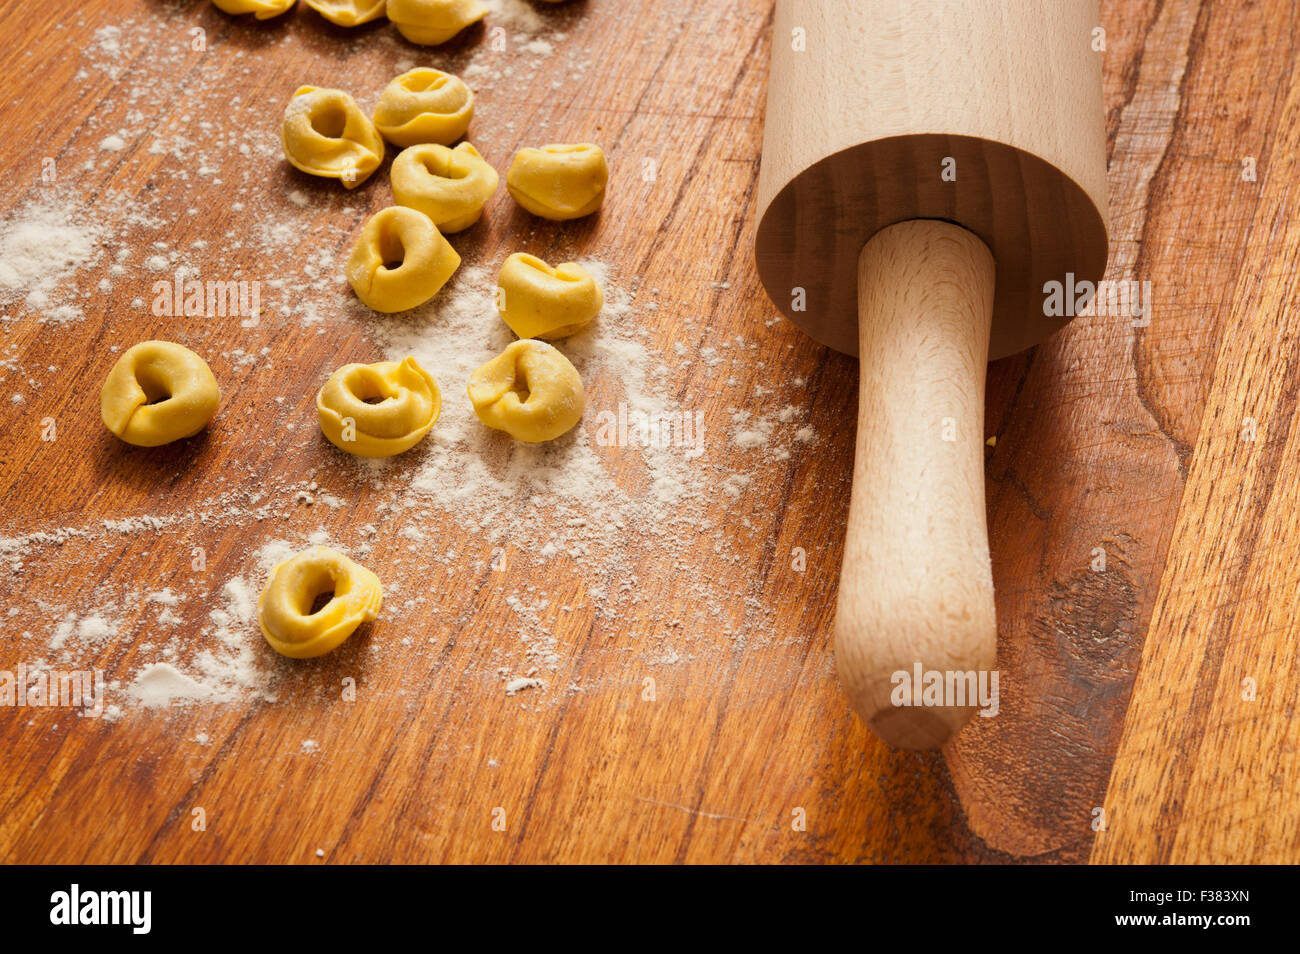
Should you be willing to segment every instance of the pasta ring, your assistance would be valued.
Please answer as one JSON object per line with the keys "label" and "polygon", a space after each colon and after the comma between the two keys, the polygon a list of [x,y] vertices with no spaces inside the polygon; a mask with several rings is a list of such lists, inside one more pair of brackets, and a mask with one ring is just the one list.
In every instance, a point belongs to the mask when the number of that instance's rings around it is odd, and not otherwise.
{"label": "pasta ring", "polygon": [[553,268],[540,258],[516,252],[507,258],[499,274],[496,302],[499,313],[515,334],[521,338],[552,340],[566,337],[586,327],[604,306],[602,289],[587,271],[576,263],[563,263]]}
{"label": "pasta ring", "polygon": [[[293,658],[313,658],[333,650],[351,635],[361,623],[376,619],[382,604],[382,587],[377,575],[337,551],[323,546],[314,546],[277,564],[258,600],[259,625],[267,641],[278,653]],[[328,593],[333,596],[319,609],[312,613],[314,601]]]}
{"label": "pasta ring", "polygon": [[[366,222],[351,252],[346,271],[348,279],[358,297],[374,311],[393,313],[417,307],[432,298],[450,278],[459,266],[461,259],[430,219],[421,213],[401,205],[382,209]],[[400,263],[390,268],[389,262]]]}
{"label": "pasta ring", "polygon": [[386,140],[400,146],[411,146],[422,143],[435,143],[449,145],[464,135],[473,116],[474,100],[472,91],[459,77],[431,68],[421,67],[407,71],[391,81],[381,94],[373,116],[374,124]]}
{"label": "pasta ring", "polygon": [[455,233],[468,228],[478,221],[485,205],[500,184],[498,175],[469,142],[463,142],[453,149],[437,144],[421,144],[403,150],[393,162],[390,175],[394,199],[400,205],[414,209],[424,214],[444,233]]}
{"label": "pasta ring", "polygon": [[480,20],[487,14],[487,8],[477,0],[388,0],[387,9],[388,18],[408,41],[422,45],[437,45],[448,41],[463,29]]}
{"label": "pasta ring", "polygon": [[467,391],[477,416],[489,427],[504,431],[523,442],[538,443],[558,438],[578,423],[584,410],[585,397],[581,380],[576,370],[564,355],[547,343],[533,339],[521,339],[510,344],[500,355],[477,368],[471,375]]}
{"label": "pasta ring", "polygon": [[409,449],[422,439],[437,421],[440,414],[440,391],[433,377],[410,356],[399,362],[387,361],[368,365],[357,363],[345,365],[334,372],[318,393],[316,402],[321,430],[329,441],[342,450],[360,456],[372,458],[393,456]]}
{"label": "pasta ring", "polygon": [[317,11],[324,18],[338,25],[349,27],[359,25],[377,19],[385,14],[386,0],[305,0],[306,5]]}
{"label": "pasta ring", "polygon": [[302,86],[295,93],[286,107],[281,131],[284,155],[294,167],[308,174],[337,179],[349,190],[363,183],[379,166],[385,153],[383,139],[349,94],[337,89]]}
{"label": "pasta ring", "polygon": [[252,13],[260,20],[268,19],[286,13],[294,4],[295,0],[212,0],[214,6],[228,14],[237,15]]}
{"label": "pasta ring", "polygon": [[101,392],[101,417],[108,429],[124,442],[137,446],[154,447],[194,435],[204,428],[216,412],[220,399],[220,391],[211,370],[203,359],[192,351],[176,343],[153,340],[137,344],[123,353],[109,373]]}
{"label": "pasta ring", "polygon": [[608,166],[603,152],[597,144],[554,144],[522,149],[517,152],[507,173],[507,188],[520,206],[535,215],[548,219],[562,221],[586,216],[598,210],[602,204],[608,179]]}

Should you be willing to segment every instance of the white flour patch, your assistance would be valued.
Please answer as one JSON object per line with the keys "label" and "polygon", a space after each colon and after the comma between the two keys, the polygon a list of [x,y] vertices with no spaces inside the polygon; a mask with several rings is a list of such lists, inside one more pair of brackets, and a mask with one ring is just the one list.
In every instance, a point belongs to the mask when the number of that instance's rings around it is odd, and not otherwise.
{"label": "white flour patch", "polygon": [[483,0],[484,5],[488,8],[489,13],[487,22],[491,25],[503,26],[507,29],[531,35],[544,31],[548,26],[548,20],[525,0]]}
{"label": "white flour patch", "polygon": [[111,638],[116,635],[117,623],[105,613],[94,612],[79,618],[70,612],[56,627],[48,643],[48,648],[52,651],[60,651],[66,648],[71,640],[85,644],[95,644]]}
{"label": "white flour patch", "polygon": [[164,708],[176,704],[210,701],[213,697],[213,690],[168,663],[153,663],[144,667],[136,677],[129,689],[130,696],[137,703],[147,708]]}
{"label": "white flour patch", "polygon": [[103,230],[85,222],[72,205],[54,198],[42,198],[28,204],[0,225],[0,303],[21,302],[45,321],[61,322],[80,319],[82,294],[69,287],[79,270],[93,264],[98,258]]}
{"label": "white flour patch", "polygon": [[[397,493],[414,518],[432,510],[482,532],[492,543],[538,539],[580,561],[591,555],[615,559],[648,537],[666,537],[698,520],[706,489],[705,471],[678,447],[601,448],[595,444],[593,419],[602,406],[614,410],[620,402],[631,412],[657,416],[676,411],[667,367],[647,343],[625,292],[611,284],[611,271],[596,261],[581,263],[605,286],[606,306],[592,327],[555,344],[575,365],[589,394],[583,423],[559,439],[540,445],[525,444],[482,425],[463,396],[472,370],[499,354],[514,338],[493,307],[494,272],[486,267],[465,267],[429,306],[382,324],[378,335],[386,356],[393,361],[412,355],[433,375],[445,397],[440,420],[419,450],[421,466],[413,476],[403,476],[404,489],[383,480],[383,465],[375,466],[375,483]],[[648,479],[648,490],[635,492],[622,486],[618,475],[627,454]]]}
{"label": "white flour patch", "polygon": [[540,679],[529,677],[517,677],[507,682],[505,686],[505,695],[512,696],[524,690],[543,687],[543,683]]}
{"label": "white flour patch", "polygon": [[202,630],[199,645],[203,647],[185,665],[170,660],[147,664],[139,671],[128,688],[128,695],[138,704],[151,708],[211,702],[230,702],[240,699],[275,700],[272,674],[263,664],[262,638],[257,628],[255,595],[241,576],[227,581],[221,592],[221,606],[209,612],[209,624]]}

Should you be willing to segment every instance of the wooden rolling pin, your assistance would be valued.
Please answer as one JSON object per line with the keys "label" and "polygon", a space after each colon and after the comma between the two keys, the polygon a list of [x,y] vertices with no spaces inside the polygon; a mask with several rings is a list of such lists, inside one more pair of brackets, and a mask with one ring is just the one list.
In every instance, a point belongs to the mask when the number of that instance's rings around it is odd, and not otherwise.
{"label": "wooden rolling pin", "polygon": [[841,681],[860,717],[885,741],[904,748],[934,748],[946,742],[975,712],[975,699],[964,705],[897,705],[895,672],[978,672],[996,667],[996,624],[984,494],[984,389],[987,361],[1031,347],[1061,327],[1069,316],[1047,317],[1045,283],[1101,279],[1108,255],[1104,132],[1097,0],[776,0],[756,243],[757,271],[779,310],[819,342],[861,358],[855,468],[835,623],[835,649]]}

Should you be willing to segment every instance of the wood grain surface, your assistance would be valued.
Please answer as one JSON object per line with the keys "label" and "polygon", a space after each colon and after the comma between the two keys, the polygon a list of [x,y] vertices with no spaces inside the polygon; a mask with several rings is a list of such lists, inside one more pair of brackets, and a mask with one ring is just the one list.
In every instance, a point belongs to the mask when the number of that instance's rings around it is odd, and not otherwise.
{"label": "wood grain surface", "polygon": [[[777,320],[752,267],[754,203],[771,24],[767,0],[537,3],[551,41],[494,51],[491,21],[432,53],[404,43],[383,22],[345,32],[302,8],[271,22],[229,18],[199,0],[0,0],[0,106],[7,147],[0,154],[0,219],[56,194],[99,222],[125,221],[76,281],[80,319],[52,323],[29,298],[0,305],[0,538],[23,543],[0,566],[0,669],[41,660],[61,613],[113,601],[115,627],[77,660],[125,683],[172,641],[187,659],[209,638],[225,580],[256,577],[256,550],[270,537],[301,542],[319,531],[355,551],[392,587],[383,617],[337,652],[306,667],[275,658],[253,630],[246,648],[278,677],[276,697],[157,709],[130,706],[113,722],[53,709],[7,709],[0,717],[0,860],[88,862],[1060,862],[1297,860],[1293,532],[1296,346],[1292,332],[1297,25],[1290,1],[1103,0],[1112,246],[1109,278],[1151,281],[1151,321],[1085,316],[1033,351],[991,365],[987,398],[989,523],[1000,635],[1001,714],[975,722],[941,755],[888,750],[855,720],[837,687],[830,638],[852,463],[856,367]],[[283,101],[304,81],[353,89],[366,108],[404,61],[478,74],[474,140],[499,170],[520,145],[592,138],[608,150],[614,177],[601,215],[565,227],[533,220],[498,193],[483,223],[454,242],[468,264],[492,265],[524,245],[564,258],[599,257],[625,294],[680,403],[706,416],[700,512],[666,538],[630,526],[619,563],[558,558],[491,570],[492,540],[453,515],[426,517],[423,529],[458,560],[434,562],[404,538],[389,495],[313,433],[312,397],[334,366],[376,358],[373,317],[349,305],[341,265],[360,221],[389,202],[383,173],[350,196],[245,143],[274,141]],[[174,337],[204,353],[224,387],[223,410],[203,437],[144,454],[120,446],[98,423],[98,390],[118,348],[152,336]],[[249,276],[307,282],[318,322],[293,314],[177,322],[135,305],[158,277],[143,265],[155,241]],[[731,441],[736,414],[785,406],[818,436],[809,445],[747,458]],[[549,600],[538,623],[557,648],[542,687],[506,695],[504,677],[528,666],[517,605],[521,592]],[[311,215],[276,255],[245,238],[260,218]],[[630,499],[647,494],[645,469],[618,447],[601,457]],[[168,633],[143,595],[167,587],[186,596]],[[592,381],[593,407],[618,400],[618,381]],[[527,555],[543,542],[505,535],[505,550]],[[343,505],[300,502],[325,490]],[[346,678],[356,679],[355,702],[339,699]],[[120,27],[116,53],[97,32]]]}

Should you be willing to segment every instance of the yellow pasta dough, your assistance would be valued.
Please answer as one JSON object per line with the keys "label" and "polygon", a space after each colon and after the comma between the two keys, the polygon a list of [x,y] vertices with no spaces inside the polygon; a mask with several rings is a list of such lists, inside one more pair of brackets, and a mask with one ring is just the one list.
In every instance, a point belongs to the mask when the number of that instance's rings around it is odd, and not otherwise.
{"label": "yellow pasta dough", "polygon": [[478,417],[488,426],[508,433],[521,441],[536,443],[551,440],[565,433],[578,423],[584,410],[585,398],[582,382],[576,370],[564,355],[547,343],[532,339],[514,341],[500,355],[477,368],[469,378],[468,395]]}
{"label": "yellow pasta dough", "polygon": [[407,40],[422,45],[437,45],[448,41],[462,30],[486,16],[487,8],[477,0],[387,0],[387,16]]}
{"label": "yellow pasta dough", "polygon": [[399,362],[387,361],[368,365],[356,363],[343,366],[333,373],[317,395],[318,418],[322,432],[336,447],[353,454],[369,458],[388,457],[404,452],[420,441],[436,422],[440,414],[440,391],[433,377],[410,356]]}
{"label": "yellow pasta dough", "polygon": [[552,267],[537,257],[516,252],[508,257],[499,274],[496,305],[503,319],[518,337],[552,340],[566,337],[582,329],[596,317],[603,305],[603,292],[591,275],[577,263],[565,263]]}
{"label": "yellow pasta dough", "polygon": [[455,233],[470,227],[480,218],[485,205],[498,186],[499,176],[470,143],[464,142],[453,149],[437,144],[416,145],[402,151],[393,162],[390,175],[394,199],[399,205],[415,209],[430,218],[442,233]]}
{"label": "yellow pasta dough", "polygon": [[[313,658],[329,652],[346,640],[360,624],[376,619],[382,603],[382,587],[377,575],[337,551],[323,546],[314,546],[277,564],[258,600],[259,623],[266,640],[277,652],[292,658]],[[316,602],[327,595],[329,600],[313,612]]]}
{"label": "yellow pasta dough", "polygon": [[399,205],[381,210],[368,220],[352,250],[346,269],[348,279],[358,297],[372,309],[386,313],[402,311],[416,307],[433,297],[458,268],[461,258],[429,218],[416,210]]}
{"label": "yellow pasta dough", "polygon": [[551,220],[566,220],[589,215],[602,205],[608,178],[608,166],[602,150],[596,144],[580,144],[554,144],[522,149],[517,152],[507,173],[507,188],[518,204],[531,213]]}
{"label": "yellow pasta dough", "polygon": [[282,142],[285,156],[293,166],[308,174],[337,179],[349,190],[358,186],[378,168],[384,156],[384,144],[381,136],[350,95],[340,90],[302,86],[294,94],[286,108],[282,128]]}
{"label": "yellow pasta dough", "polygon": [[384,15],[386,0],[305,0],[306,4],[331,22],[343,26],[356,26],[376,19]]}
{"label": "yellow pasta dough", "polygon": [[110,372],[101,391],[101,417],[108,429],[123,441],[137,446],[154,447],[194,435],[204,428],[216,412],[220,399],[220,389],[206,362],[192,351],[176,343],[154,340],[140,343],[124,352]]}
{"label": "yellow pasta dough", "polygon": [[473,116],[474,100],[473,93],[459,77],[435,69],[422,67],[411,70],[393,79],[382,92],[373,117],[375,126],[388,141],[401,146],[410,146],[422,143],[437,143],[449,145],[464,135]]}
{"label": "yellow pasta dough", "polygon": [[226,13],[234,15],[253,13],[257,19],[267,19],[283,14],[293,7],[296,0],[212,0],[214,6]]}

